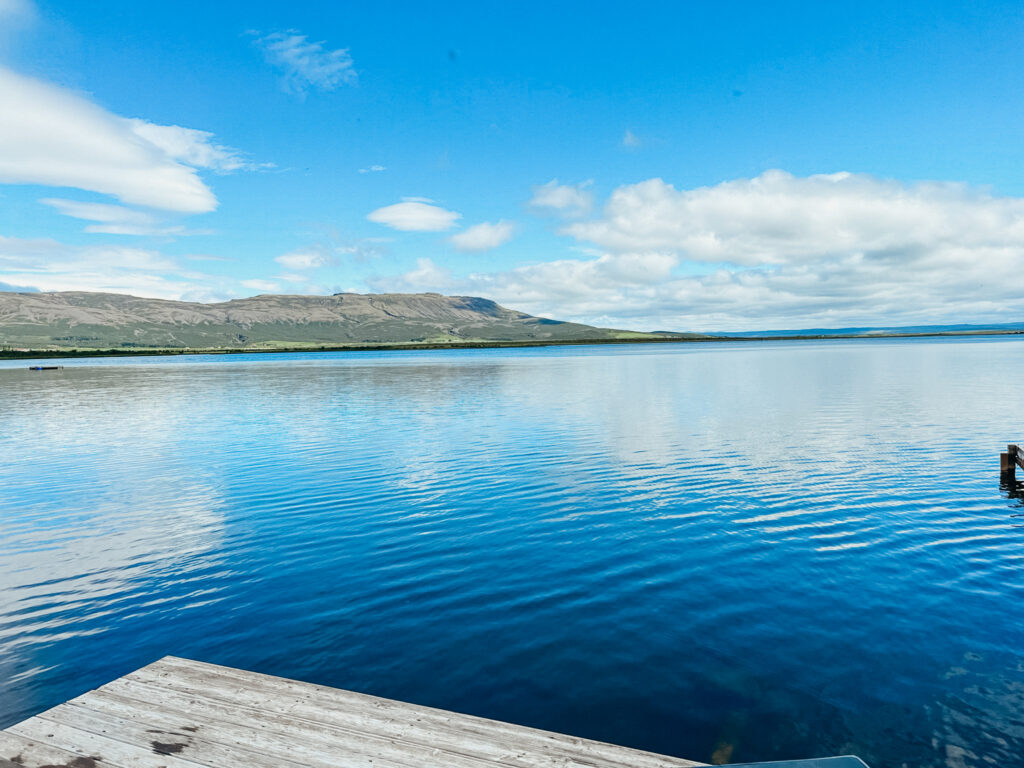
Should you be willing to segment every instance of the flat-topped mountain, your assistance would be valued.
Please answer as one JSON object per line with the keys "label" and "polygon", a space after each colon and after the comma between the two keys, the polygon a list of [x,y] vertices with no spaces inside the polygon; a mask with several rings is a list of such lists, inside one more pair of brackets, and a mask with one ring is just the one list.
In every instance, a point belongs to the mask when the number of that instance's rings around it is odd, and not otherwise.
{"label": "flat-topped mountain", "polygon": [[264,295],[218,303],[202,303],[141,298],[127,295],[89,292],[15,293],[0,292],[0,347],[40,349],[192,348],[197,349],[257,348],[491,341],[561,341],[651,337],[655,334],[632,333],[536,317],[503,307],[485,298],[433,294],[337,294],[329,296],[287,295]]}

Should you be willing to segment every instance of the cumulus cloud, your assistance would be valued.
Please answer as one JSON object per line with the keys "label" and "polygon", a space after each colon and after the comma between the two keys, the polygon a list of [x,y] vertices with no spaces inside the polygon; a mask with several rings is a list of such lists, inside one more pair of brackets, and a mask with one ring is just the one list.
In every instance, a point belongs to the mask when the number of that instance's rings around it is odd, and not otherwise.
{"label": "cumulus cloud", "polygon": [[283,78],[282,83],[285,91],[303,96],[311,88],[328,91],[334,90],[342,85],[356,83],[357,75],[352,58],[347,49],[327,50],[323,41],[311,42],[296,29],[264,35],[257,34],[255,43],[263,51],[266,61],[281,71]]}
{"label": "cumulus cloud", "polygon": [[501,220],[495,223],[484,222],[470,227],[463,231],[452,236],[450,240],[457,250],[469,252],[481,252],[493,249],[511,240],[515,233],[515,222]]}
{"label": "cumulus cloud", "polygon": [[424,198],[406,198],[403,202],[377,209],[368,214],[367,219],[373,222],[383,224],[394,229],[404,231],[443,231],[452,228],[462,215],[433,204],[431,200]]}
{"label": "cumulus cloud", "polygon": [[589,188],[593,182],[589,180],[573,185],[560,185],[557,179],[553,179],[547,183],[533,187],[533,196],[529,203],[530,207],[540,212],[551,213],[568,218],[586,216],[591,212],[594,200],[593,195]]}
{"label": "cumulus cloud", "polygon": [[61,291],[74,290],[112,292],[157,298],[199,300],[226,298],[232,293],[220,278],[183,269],[176,261],[156,251],[122,246],[72,246],[47,238],[25,239],[0,236],[0,282],[16,285],[29,285],[43,291]]}
{"label": "cumulus cloud", "polygon": [[576,238],[614,252],[668,250],[683,254],[688,260],[749,266],[792,263],[855,254],[874,256],[960,247],[1019,246],[1024,240],[1024,199],[996,198],[984,191],[953,183],[910,184],[847,173],[796,177],[782,171],[769,171],[759,176],[691,190],[678,190],[658,178],[615,189],[599,220],[570,224],[564,231]]}
{"label": "cumulus cloud", "polygon": [[159,126],[140,120],[123,118],[108,112],[77,93],[0,68],[0,183],[72,187],[114,196],[124,203],[183,213],[202,213],[214,210],[218,203],[213,193],[199,177],[197,167],[226,171],[246,166],[234,151],[213,143],[210,133],[173,126]]}
{"label": "cumulus cloud", "polygon": [[1024,318],[1024,199],[1003,197],[961,184],[937,183],[909,184],[860,175],[840,174],[799,178],[775,170],[761,176],[694,190],[677,190],[657,178],[615,190],[599,219],[567,225],[565,231],[601,253],[591,258],[567,259],[457,278],[423,264],[401,276],[376,279],[376,286],[483,295],[535,314],[619,327],[700,331],[1006,321]]}

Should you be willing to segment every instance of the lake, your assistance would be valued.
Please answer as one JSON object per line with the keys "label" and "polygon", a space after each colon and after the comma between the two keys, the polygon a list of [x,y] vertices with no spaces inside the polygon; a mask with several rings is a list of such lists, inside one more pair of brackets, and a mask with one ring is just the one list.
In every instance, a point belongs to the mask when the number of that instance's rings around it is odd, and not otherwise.
{"label": "lake", "polygon": [[63,371],[29,372],[26,360],[0,363],[0,728],[170,654],[300,679],[711,762],[781,759],[856,752],[874,767],[1022,765],[1024,740],[1024,511],[1014,489],[999,486],[998,452],[1024,437],[1024,340],[989,338],[600,346],[531,349],[212,356],[67,360]]}

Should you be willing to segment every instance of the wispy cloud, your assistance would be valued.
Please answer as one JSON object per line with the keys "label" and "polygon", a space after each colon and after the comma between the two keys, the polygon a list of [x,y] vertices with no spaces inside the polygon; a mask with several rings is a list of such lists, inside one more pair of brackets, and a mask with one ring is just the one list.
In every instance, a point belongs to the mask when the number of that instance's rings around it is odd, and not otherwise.
{"label": "wispy cloud", "polygon": [[382,244],[387,238],[366,238],[346,239],[336,232],[327,232],[320,240],[275,257],[275,261],[293,274],[310,272],[319,269],[335,267],[343,262],[354,263],[364,263],[379,257],[384,251]]}
{"label": "wispy cloud", "polygon": [[39,201],[54,208],[63,215],[87,221],[96,222],[85,227],[85,232],[127,235],[178,235],[186,233],[183,226],[162,226],[153,215],[122,206],[100,203],[84,202],[59,198],[46,198]]}
{"label": "wispy cloud", "polygon": [[290,270],[305,270],[314,269],[335,264],[337,260],[327,249],[316,246],[298,250],[275,257],[275,261]]}
{"label": "wispy cloud", "polygon": [[366,282],[372,290],[385,293],[392,292],[413,293],[434,291],[448,294],[456,284],[450,270],[437,266],[430,258],[418,258],[415,268],[401,275],[381,277],[371,277]]}
{"label": "wispy cloud", "polygon": [[377,209],[366,216],[368,220],[402,231],[429,231],[433,232],[451,229],[461,217],[459,213],[442,208],[426,198],[406,198],[403,202]]}
{"label": "wispy cloud", "polygon": [[311,88],[327,91],[334,90],[343,85],[356,83],[358,77],[348,49],[327,49],[324,42],[310,42],[305,35],[296,30],[286,30],[264,35],[255,31],[255,44],[262,50],[267,61],[281,72],[283,77],[282,84],[286,91],[299,95],[305,95]]}
{"label": "wispy cloud", "polygon": [[515,233],[515,225],[513,221],[501,220],[495,223],[484,222],[470,227],[452,236],[450,240],[457,250],[469,252],[481,252],[493,249],[511,240]]}
{"label": "wispy cloud", "polygon": [[283,273],[273,277],[273,279],[277,281],[293,284],[305,284],[310,282],[310,277],[306,275],[297,273]]}
{"label": "wispy cloud", "polygon": [[259,279],[241,280],[241,286],[264,293],[275,293],[280,290],[280,286],[278,283],[266,280]]}
{"label": "wispy cloud", "polygon": [[547,183],[533,187],[533,196],[529,203],[530,207],[539,212],[551,213],[568,218],[585,216],[591,212],[593,206],[592,179],[574,185],[560,184],[557,179],[553,179]]}
{"label": "wispy cloud", "polygon": [[223,278],[184,269],[173,259],[155,250],[113,245],[73,246],[48,238],[26,239],[0,236],[0,282],[18,286],[30,286],[45,291],[79,290],[123,293],[158,298],[198,300],[211,300],[229,298],[233,292]]}
{"label": "wispy cloud", "polygon": [[622,146],[628,149],[634,149],[639,148],[642,144],[641,140],[632,130],[627,128],[624,132],[621,141]]}
{"label": "wispy cloud", "polygon": [[382,172],[386,170],[386,167],[382,165],[372,165],[367,168],[362,168],[358,169],[358,173],[362,174]]}
{"label": "wispy cloud", "polygon": [[38,293],[39,289],[32,286],[26,286],[14,285],[3,282],[0,282],[0,291],[8,292],[29,293]]}
{"label": "wispy cloud", "polygon": [[238,261],[237,259],[230,257],[206,254],[189,254],[183,257],[191,261],[224,262],[234,262]]}
{"label": "wispy cloud", "polygon": [[237,150],[214,142],[214,133],[177,126],[162,126],[131,118],[129,123],[136,134],[160,149],[170,158],[196,168],[209,169],[223,173],[239,170],[253,170],[273,168],[273,163],[254,163],[246,158]]}

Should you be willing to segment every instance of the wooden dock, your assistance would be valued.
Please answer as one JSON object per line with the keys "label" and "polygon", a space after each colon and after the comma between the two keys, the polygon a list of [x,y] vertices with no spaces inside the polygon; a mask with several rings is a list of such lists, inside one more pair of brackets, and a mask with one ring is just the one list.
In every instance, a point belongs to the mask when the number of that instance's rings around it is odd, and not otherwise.
{"label": "wooden dock", "polygon": [[[167,656],[154,663],[0,732],[0,768],[688,768],[702,763],[361,694]],[[812,760],[758,764],[775,768],[867,768],[857,757],[831,757]]]}
{"label": "wooden dock", "polygon": [[497,768],[687,768],[700,763],[380,698],[171,657],[159,661],[0,732],[0,768],[242,768]]}

